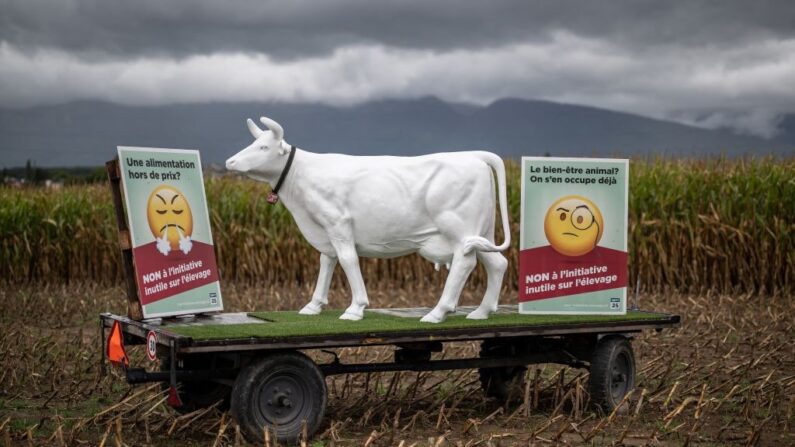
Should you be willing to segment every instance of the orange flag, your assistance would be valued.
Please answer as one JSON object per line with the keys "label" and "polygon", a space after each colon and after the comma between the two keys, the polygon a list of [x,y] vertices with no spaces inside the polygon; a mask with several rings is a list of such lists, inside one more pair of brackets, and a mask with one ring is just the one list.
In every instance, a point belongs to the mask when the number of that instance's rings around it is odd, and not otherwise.
{"label": "orange flag", "polygon": [[106,355],[109,361],[110,361],[118,366],[129,367],[129,361],[124,348],[123,337],[120,325],[118,321],[114,321],[113,325],[106,344]]}

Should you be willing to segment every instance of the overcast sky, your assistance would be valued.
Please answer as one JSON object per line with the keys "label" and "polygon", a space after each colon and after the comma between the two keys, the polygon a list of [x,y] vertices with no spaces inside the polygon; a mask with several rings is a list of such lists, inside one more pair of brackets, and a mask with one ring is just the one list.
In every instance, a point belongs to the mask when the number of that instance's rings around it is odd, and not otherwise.
{"label": "overcast sky", "polygon": [[197,0],[190,1],[0,0],[0,107],[25,107],[79,100],[104,100],[126,104],[162,104],[216,101],[290,101],[344,105],[385,98],[413,98],[432,94],[448,101],[486,104],[503,97],[533,98],[588,105],[689,122],[709,127],[730,126],[739,131],[772,137],[781,112],[795,112],[795,1],[560,1],[454,1],[426,0],[380,1],[329,0],[280,2]]}

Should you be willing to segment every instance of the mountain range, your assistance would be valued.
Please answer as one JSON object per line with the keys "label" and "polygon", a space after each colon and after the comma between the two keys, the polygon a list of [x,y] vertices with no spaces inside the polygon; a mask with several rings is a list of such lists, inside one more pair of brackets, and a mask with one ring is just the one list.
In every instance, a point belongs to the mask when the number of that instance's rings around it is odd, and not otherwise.
{"label": "mountain range", "polygon": [[156,106],[130,106],[101,102],[80,102],[23,109],[0,109],[0,167],[22,166],[28,160],[39,166],[96,166],[114,157],[116,145],[200,149],[204,163],[219,163],[250,143],[252,139],[245,126],[245,119],[265,115],[282,123],[287,142],[309,151],[366,154],[417,155],[432,152],[483,149],[494,151],[504,157],[517,158],[524,155],[583,156],[642,156],[656,154],[687,157],[717,155],[770,154],[795,154],[795,113],[782,117],[779,136],[771,140],[734,133],[726,129],[712,130],[605,109],[535,100],[502,99],[485,106],[454,104],[431,97],[407,100],[385,100],[344,107],[314,104],[260,103],[217,103]]}

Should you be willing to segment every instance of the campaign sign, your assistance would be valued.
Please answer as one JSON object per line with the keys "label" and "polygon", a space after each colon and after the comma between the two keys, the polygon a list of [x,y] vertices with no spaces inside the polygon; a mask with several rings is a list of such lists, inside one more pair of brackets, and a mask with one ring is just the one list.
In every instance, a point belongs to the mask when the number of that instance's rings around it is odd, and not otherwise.
{"label": "campaign sign", "polygon": [[519,275],[519,313],[540,314],[626,314],[627,259],[628,159],[555,158],[551,157],[522,157]]}
{"label": "campaign sign", "polygon": [[189,150],[117,147],[130,234],[138,293],[144,318],[162,317],[223,310],[223,306],[208,214],[199,151]]}

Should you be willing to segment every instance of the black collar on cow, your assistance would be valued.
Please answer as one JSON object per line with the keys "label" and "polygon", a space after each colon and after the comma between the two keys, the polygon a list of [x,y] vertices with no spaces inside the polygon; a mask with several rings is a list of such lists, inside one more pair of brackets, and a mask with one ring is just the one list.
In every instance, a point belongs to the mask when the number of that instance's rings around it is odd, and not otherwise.
{"label": "black collar on cow", "polygon": [[267,201],[272,204],[276,204],[279,200],[278,193],[290,169],[295,155],[296,149],[293,145],[290,145],[290,152],[285,166],[275,186],[272,191],[268,196]]}

